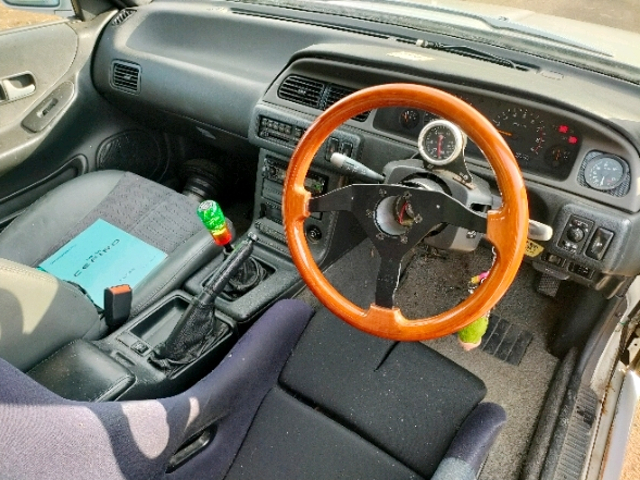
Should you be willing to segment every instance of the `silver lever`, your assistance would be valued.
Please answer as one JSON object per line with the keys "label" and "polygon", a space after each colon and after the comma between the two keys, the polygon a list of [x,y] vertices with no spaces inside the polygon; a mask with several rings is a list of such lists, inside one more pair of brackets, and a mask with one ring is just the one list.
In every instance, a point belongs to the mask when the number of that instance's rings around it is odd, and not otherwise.
{"label": "silver lever", "polygon": [[553,228],[550,226],[540,222],[530,219],[529,218],[528,231],[528,238],[532,240],[547,241],[551,239],[553,235]]}

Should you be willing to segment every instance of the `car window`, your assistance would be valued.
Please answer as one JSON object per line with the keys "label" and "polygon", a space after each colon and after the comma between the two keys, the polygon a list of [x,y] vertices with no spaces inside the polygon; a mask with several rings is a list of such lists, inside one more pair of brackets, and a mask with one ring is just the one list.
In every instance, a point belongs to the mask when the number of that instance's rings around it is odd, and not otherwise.
{"label": "car window", "polygon": [[0,4],[0,32],[10,29],[54,21],[61,20],[61,17],[55,15],[51,15],[34,12],[12,9]]}

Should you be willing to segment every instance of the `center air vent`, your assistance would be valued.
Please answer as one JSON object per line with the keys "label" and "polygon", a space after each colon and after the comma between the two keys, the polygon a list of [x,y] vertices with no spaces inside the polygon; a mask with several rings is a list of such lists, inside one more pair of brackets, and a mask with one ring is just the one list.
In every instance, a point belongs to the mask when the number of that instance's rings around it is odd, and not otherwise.
{"label": "center air vent", "polygon": [[140,72],[141,70],[139,65],[132,63],[127,63],[120,61],[114,61],[112,64],[111,84],[113,88],[132,94],[139,94],[140,90]]}
{"label": "center air vent", "polygon": [[[356,89],[349,88],[332,84],[328,84],[326,91],[324,106],[323,110],[325,110],[338,101],[347,96],[355,92]],[[365,121],[367,119],[369,112],[364,112],[353,118],[355,120],[361,122]]]}
{"label": "center air vent", "polygon": [[295,75],[289,75],[281,85],[278,91],[278,96],[283,99],[315,108],[320,108],[320,103],[325,84],[306,77]]}
{"label": "center air vent", "polygon": [[[316,80],[308,77],[297,75],[289,75],[283,82],[278,90],[278,96],[285,100],[304,105],[321,110],[325,110],[338,101],[356,91],[355,89]],[[369,112],[365,112],[353,118],[361,122],[366,120]]]}
{"label": "center air vent", "polygon": [[115,26],[120,25],[136,11],[137,10],[130,8],[128,8],[121,11],[112,19],[111,24],[111,25]]}

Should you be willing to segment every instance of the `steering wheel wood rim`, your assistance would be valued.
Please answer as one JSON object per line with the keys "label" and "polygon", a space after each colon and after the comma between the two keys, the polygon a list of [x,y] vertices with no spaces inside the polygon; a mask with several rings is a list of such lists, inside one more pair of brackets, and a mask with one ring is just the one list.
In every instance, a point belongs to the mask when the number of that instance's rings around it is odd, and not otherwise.
{"label": "steering wheel wood rim", "polygon": [[[510,149],[500,134],[488,120],[464,101],[438,89],[414,84],[388,84],[363,89],[339,101],[320,115],[305,132],[292,155],[285,180],[283,204],[284,229],[293,260],[307,286],[330,311],[354,327],[374,335],[398,341],[416,341],[437,338],[460,330],[490,310],[506,292],[516,275],[525,251],[528,225],[528,209],[526,191],[520,170]],[[304,189],[304,180],[315,155],[323,143],[335,129],[351,118],[365,111],[392,106],[404,106],[429,111],[458,125],[485,154],[495,173],[503,202],[499,209],[488,211],[486,237],[496,249],[496,260],[487,278],[469,297],[452,309],[431,317],[412,320],[406,319],[398,307],[386,308],[373,304],[365,311],[344,297],[329,283],[316,264],[307,243],[303,224],[309,213],[310,193]]]}

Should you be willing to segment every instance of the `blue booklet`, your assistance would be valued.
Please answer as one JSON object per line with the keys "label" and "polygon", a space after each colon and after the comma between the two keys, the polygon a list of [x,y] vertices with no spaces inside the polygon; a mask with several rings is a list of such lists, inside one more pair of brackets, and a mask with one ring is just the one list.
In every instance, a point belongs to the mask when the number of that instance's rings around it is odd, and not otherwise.
{"label": "blue booklet", "polygon": [[104,309],[104,289],[110,287],[127,283],[132,289],[161,262],[167,257],[165,253],[102,219],[98,220],[62,247],[51,256],[40,264],[38,268],[51,274],[60,279],[76,283],[84,288],[94,303]]}

